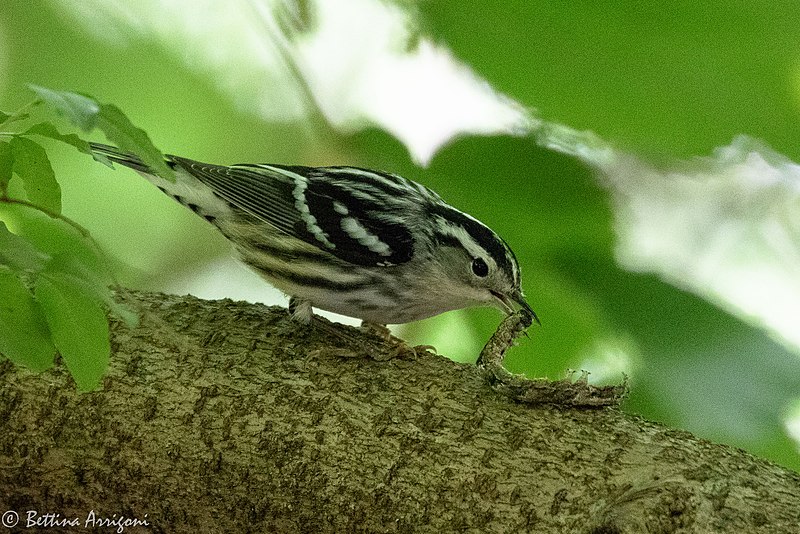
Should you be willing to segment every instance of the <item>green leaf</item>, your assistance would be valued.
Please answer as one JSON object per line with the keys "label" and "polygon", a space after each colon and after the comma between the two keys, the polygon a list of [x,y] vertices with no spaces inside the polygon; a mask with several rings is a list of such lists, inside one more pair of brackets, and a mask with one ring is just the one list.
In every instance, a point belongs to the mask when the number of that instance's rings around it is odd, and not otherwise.
{"label": "green leaf", "polygon": [[6,266],[15,271],[39,271],[43,269],[48,256],[26,239],[10,232],[4,222],[0,221],[0,266]]}
{"label": "green leaf", "polygon": [[13,152],[9,143],[5,142],[0,142],[0,196],[4,196],[6,193],[8,184],[12,176],[14,159]]}
{"label": "green leaf", "polygon": [[73,146],[78,150],[83,153],[91,155],[95,160],[113,169],[113,163],[105,156],[92,151],[89,142],[74,134],[61,134],[53,124],[49,122],[44,122],[34,125],[20,135],[37,135],[47,137]]}
{"label": "green leaf", "polygon": [[101,104],[97,123],[97,127],[102,130],[108,139],[118,146],[121,150],[133,153],[139,156],[144,163],[160,176],[174,182],[174,172],[166,163],[163,155],[152,143],[145,131],[133,125],[120,109],[110,104]]}
{"label": "green leaf", "polygon": [[94,299],[98,304],[113,307],[116,303],[109,287],[111,280],[105,273],[95,268],[90,267],[83,259],[70,252],[65,252],[54,256],[47,264],[47,273],[55,274],[64,279],[69,279],[74,287],[80,287],[85,295]]}
{"label": "green leaf", "polygon": [[[109,140],[124,151],[134,153],[158,175],[174,182],[174,173],[165,162],[163,155],[152,143],[145,131],[135,126],[119,108],[110,104],[100,104],[94,99],[88,96],[70,92],[53,90],[33,85],[29,86],[42,100],[82,129],[88,131],[94,128],[99,128]],[[112,164],[107,158],[90,152],[95,159],[109,166]]]}
{"label": "green leaf", "polygon": [[739,133],[755,132],[794,156],[800,123],[784,119],[797,113],[797,86],[781,91],[787,71],[796,73],[795,35],[786,29],[800,26],[800,12],[795,3],[747,2],[747,7],[732,0],[673,3],[667,17],[657,2],[617,2],[613,1],[561,3],[557,9],[546,0],[522,0],[467,2],[460,0],[413,1],[420,25],[437,43],[446,43],[453,53],[500,91],[527,107],[535,107],[542,117],[598,134],[618,146],[634,148],[637,153],[666,155],[672,152],[692,156],[703,154]]}
{"label": "green leaf", "polygon": [[0,353],[15,363],[29,368],[35,371],[43,371],[52,365],[55,349],[45,320],[37,302],[18,276],[7,269],[0,267],[0,324]]}
{"label": "green leaf", "polygon": [[82,286],[86,294],[93,297],[100,303],[105,302],[110,294],[108,287],[110,280],[108,276],[91,267],[83,260],[71,252],[63,252],[54,255],[47,265],[46,270],[47,273],[56,273],[60,276],[68,277],[72,279],[74,284]]}
{"label": "green leaf", "polygon": [[31,140],[23,137],[14,137],[10,142],[14,158],[14,171],[23,181],[27,196],[32,203],[58,213],[61,209],[61,191],[53,170],[46,153],[43,147]]}
{"label": "green leaf", "polygon": [[29,117],[29,113],[11,113],[11,114],[0,111],[0,126],[8,124],[14,122],[26,119]]}
{"label": "green leaf", "polygon": [[104,272],[92,267],[82,258],[70,252],[54,255],[48,263],[46,269],[48,273],[56,273],[60,276],[67,278],[77,287],[81,287],[86,295],[92,297],[97,303],[107,307],[110,312],[131,327],[135,326],[138,322],[138,315],[128,307],[116,301],[114,295],[109,286],[112,281]]}
{"label": "green leaf", "polygon": [[34,85],[29,85],[30,89],[34,91],[45,103],[83,130],[87,132],[96,127],[100,106],[94,99],[87,96],[71,92],[63,91],[57,91]]}
{"label": "green leaf", "polygon": [[94,390],[98,387],[107,368],[110,355],[109,327],[104,310],[93,295],[87,294],[84,287],[75,283],[72,278],[57,272],[47,272],[38,277],[35,292],[36,299],[44,312],[55,346],[61,354],[68,369],[75,380],[79,390],[84,391]]}
{"label": "green leaf", "polygon": [[42,122],[34,125],[20,134],[23,135],[37,135],[46,137],[71,145],[81,152],[92,155],[92,152],[89,143],[75,134],[61,134],[53,124],[49,122]]}

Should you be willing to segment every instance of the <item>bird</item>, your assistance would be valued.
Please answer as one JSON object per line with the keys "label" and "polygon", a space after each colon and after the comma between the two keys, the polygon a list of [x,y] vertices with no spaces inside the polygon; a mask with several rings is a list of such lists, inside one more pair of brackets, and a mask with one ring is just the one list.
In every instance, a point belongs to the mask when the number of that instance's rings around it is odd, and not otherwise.
{"label": "bird", "polygon": [[315,308],[362,320],[365,324],[382,325],[409,323],[449,311],[475,306],[492,306],[512,315],[517,309],[539,324],[539,319],[523,295],[519,264],[510,246],[485,224],[448,204],[434,191],[414,181],[391,173],[350,166],[311,167],[298,165],[254,164],[215,165],[167,154],[164,159],[175,175],[174,181],[160,176],[136,155],[105,144],[90,143],[94,155],[136,171],[163,192],[214,226],[231,242],[243,262],[273,286],[289,296],[289,310],[294,321],[309,325]]}

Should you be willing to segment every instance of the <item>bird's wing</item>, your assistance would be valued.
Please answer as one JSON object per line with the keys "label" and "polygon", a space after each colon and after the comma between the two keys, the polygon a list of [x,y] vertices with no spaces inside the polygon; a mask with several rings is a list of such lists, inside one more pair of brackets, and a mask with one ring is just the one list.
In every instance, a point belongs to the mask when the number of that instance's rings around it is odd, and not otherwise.
{"label": "bird's wing", "polygon": [[397,201],[398,194],[402,193],[402,179],[398,177],[350,167],[336,167],[320,168],[263,164],[245,164],[229,166],[210,165],[170,155],[171,162],[208,186],[219,196],[235,206],[282,231],[324,250],[349,263],[367,266],[387,266],[405,263],[413,257],[414,242],[407,222],[411,215]]}
{"label": "bird's wing", "polygon": [[[414,253],[414,240],[408,226],[415,224],[419,209],[426,201],[439,199],[437,195],[416,183],[395,175],[353,167],[327,167],[321,168],[264,164],[242,164],[230,166],[208,164],[168,154],[166,163],[175,170],[181,169],[207,186],[219,197],[236,207],[288,234],[328,252],[346,262],[367,266],[392,266],[410,261]],[[148,175],[154,173],[137,156],[100,143],[91,143],[92,150],[110,160]],[[407,201],[416,195],[419,202]]]}

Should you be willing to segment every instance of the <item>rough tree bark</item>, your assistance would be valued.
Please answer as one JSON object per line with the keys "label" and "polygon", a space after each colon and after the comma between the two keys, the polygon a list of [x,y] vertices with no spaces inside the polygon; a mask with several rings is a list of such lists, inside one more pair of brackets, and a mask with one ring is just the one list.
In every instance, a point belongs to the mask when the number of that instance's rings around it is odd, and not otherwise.
{"label": "rough tree bark", "polygon": [[113,324],[111,367],[101,391],[79,395],[62,367],[37,375],[0,363],[0,511],[52,513],[62,519],[83,518],[93,509],[98,516],[146,518],[150,526],[126,531],[171,532],[583,532],[587,533],[694,532],[800,532],[800,476],[733,448],[711,443],[612,409],[563,409],[517,403],[490,387],[486,372],[427,353],[411,358],[376,359],[343,355],[383,351],[374,340],[349,327],[298,329],[281,309],[228,301],[208,302],[189,297],[136,294],[144,316],[137,329]]}

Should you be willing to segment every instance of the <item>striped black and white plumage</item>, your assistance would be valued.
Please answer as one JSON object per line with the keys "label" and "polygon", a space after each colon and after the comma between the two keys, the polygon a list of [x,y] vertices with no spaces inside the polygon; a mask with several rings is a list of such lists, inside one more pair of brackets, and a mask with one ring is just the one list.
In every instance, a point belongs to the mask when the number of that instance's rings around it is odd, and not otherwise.
{"label": "striped black and white plumage", "polygon": [[396,175],[353,167],[312,167],[265,164],[211,165],[176,156],[167,156],[167,162],[176,172],[176,184],[154,175],[137,157],[106,145],[92,144],[93,151],[141,173],[167,194],[216,226],[235,246],[244,262],[277,288],[291,297],[290,308],[297,319],[308,322],[314,307],[379,324],[407,323],[451,310],[478,305],[492,305],[511,314],[515,303],[536,318],[522,295],[518,262],[509,246],[488,227],[445,203],[438,194],[415,182]]}

